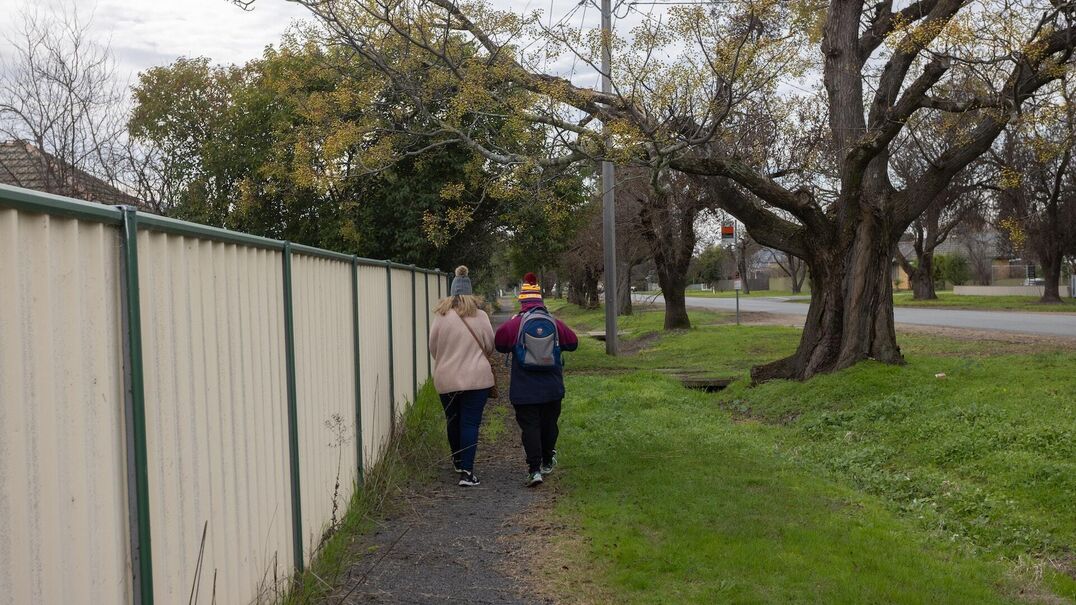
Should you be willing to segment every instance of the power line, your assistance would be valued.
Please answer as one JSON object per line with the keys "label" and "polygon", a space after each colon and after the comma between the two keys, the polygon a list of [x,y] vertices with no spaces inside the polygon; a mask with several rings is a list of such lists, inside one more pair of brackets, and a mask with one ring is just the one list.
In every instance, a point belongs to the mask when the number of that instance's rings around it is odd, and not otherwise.
{"label": "power line", "polygon": [[728,5],[735,4],[734,0],[649,0],[637,0],[627,4],[630,6],[641,5],[703,5]]}
{"label": "power line", "polygon": [[[576,13],[580,7],[584,7],[587,3],[587,0],[580,0],[571,10],[559,19],[557,23],[547,27],[547,30],[552,31],[562,25]],[[542,38],[538,36],[522,47],[518,52],[522,52],[528,49]],[[552,6],[552,0],[551,1],[551,8]]]}
{"label": "power line", "polygon": [[[581,41],[582,34],[582,30],[584,26],[587,12],[587,6],[589,3],[585,0],[579,4],[584,6],[577,34],[577,36]],[[579,51],[572,51],[573,58],[568,80],[571,81],[574,77],[579,55]]]}

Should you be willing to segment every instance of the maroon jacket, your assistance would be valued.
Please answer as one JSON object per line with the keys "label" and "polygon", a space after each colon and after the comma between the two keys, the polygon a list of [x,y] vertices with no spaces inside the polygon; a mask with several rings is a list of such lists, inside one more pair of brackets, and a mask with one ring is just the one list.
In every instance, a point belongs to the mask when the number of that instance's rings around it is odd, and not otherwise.
{"label": "maroon jacket", "polygon": [[[523,369],[513,355],[511,374],[511,383],[509,398],[513,405],[539,404],[561,400],[564,396],[564,389],[562,369],[558,367],[551,371],[531,371]],[[520,327],[521,315],[517,315],[497,328],[495,336],[495,346],[498,351],[507,354],[513,352]],[[578,339],[575,333],[560,320],[554,318],[557,327],[559,342],[562,351],[575,351],[578,347]]]}

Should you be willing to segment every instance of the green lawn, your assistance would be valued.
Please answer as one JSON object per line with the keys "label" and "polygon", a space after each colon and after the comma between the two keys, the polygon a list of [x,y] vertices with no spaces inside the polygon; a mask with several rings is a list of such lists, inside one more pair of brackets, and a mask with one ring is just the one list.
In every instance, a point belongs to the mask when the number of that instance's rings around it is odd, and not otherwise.
{"label": "green lawn", "polygon": [[1038,297],[1016,296],[999,296],[957,295],[950,292],[938,292],[938,300],[914,300],[910,292],[902,292],[894,294],[894,305],[902,307],[950,308],[961,309],[996,310],[1047,312],[1061,312],[1076,313],[1076,301],[1067,298],[1062,304],[1043,304],[1038,302]]}
{"label": "green lawn", "polygon": [[[562,426],[562,490],[556,514],[583,534],[579,543],[559,550],[568,561],[556,561],[557,583],[579,600],[598,602],[907,603],[1073,602],[1076,598],[1076,385],[1076,353],[1005,349],[1006,345],[901,335],[909,364],[899,368],[870,363],[804,383],[778,382],[751,388],[743,380],[715,396],[685,389],[657,369],[676,367],[743,379],[750,365],[792,351],[798,332],[789,328],[729,326],[727,313],[692,313],[696,329],[657,338],[662,314],[650,312],[621,320],[641,353],[613,360],[603,356],[601,342],[585,339],[578,353],[568,355],[568,394]],[[601,312],[564,307],[557,314],[585,330],[601,326]]]}
{"label": "green lawn", "polygon": [[[1076,313],[1076,300],[1066,298],[1062,304],[1041,304],[1038,297],[1018,296],[998,296],[958,295],[945,291],[937,293],[938,300],[914,300],[911,292],[898,292],[894,294],[894,305],[900,307],[944,308],[961,309],[1048,312]],[[761,298],[766,297],[778,298],[801,297],[809,297],[810,293],[794,294],[788,291],[766,290],[753,291],[748,295],[741,293],[741,297]],[[735,291],[718,292],[698,291],[686,291],[685,296],[699,298],[735,298]],[[641,292],[643,296],[658,294],[654,292]]]}

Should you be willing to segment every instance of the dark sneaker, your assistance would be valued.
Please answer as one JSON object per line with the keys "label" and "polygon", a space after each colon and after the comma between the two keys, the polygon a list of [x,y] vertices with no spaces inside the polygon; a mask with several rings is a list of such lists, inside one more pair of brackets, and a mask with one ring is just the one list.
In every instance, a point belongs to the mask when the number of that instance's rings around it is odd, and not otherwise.
{"label": "dark sneaker", "polygon": [[459,474],[463,474],[465,472],[461,467],[460,469],[459,462],[457,461],[453,461],[453,469],[455,473]]}
{"label": "dark sneaker", "polygon": [[529,487],[534,487],[543,483],[543,477],[541,472],[537,471],[536,472],[528,473],[527,477],[526,486]]}
{"label": "dark sneaker", "polygon": [[556,454],[555,453],[551,459],[548,463],[543,463],[540,468],[541,474],[546,475],[551,474],[557,464]]}
{"label": "dark sneaker", "polygon": [[476,486],[480,485],[480,481],[472,472],[461,471],[460,478],[458,484],[460,486],[469,487]]}

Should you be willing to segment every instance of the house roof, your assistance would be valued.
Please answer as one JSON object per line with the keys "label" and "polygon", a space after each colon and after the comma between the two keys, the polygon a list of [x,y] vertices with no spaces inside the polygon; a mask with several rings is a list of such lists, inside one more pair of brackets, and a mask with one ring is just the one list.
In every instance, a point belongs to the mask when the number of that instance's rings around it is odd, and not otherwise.
{"label": "house roof", "polygon": [[144,205],[136,198],[80,169],[72,167],[61,160],[24,141],[14,141],[0,142],[0,183],[51,193],[68,196],[87,201],[110,205]]}

